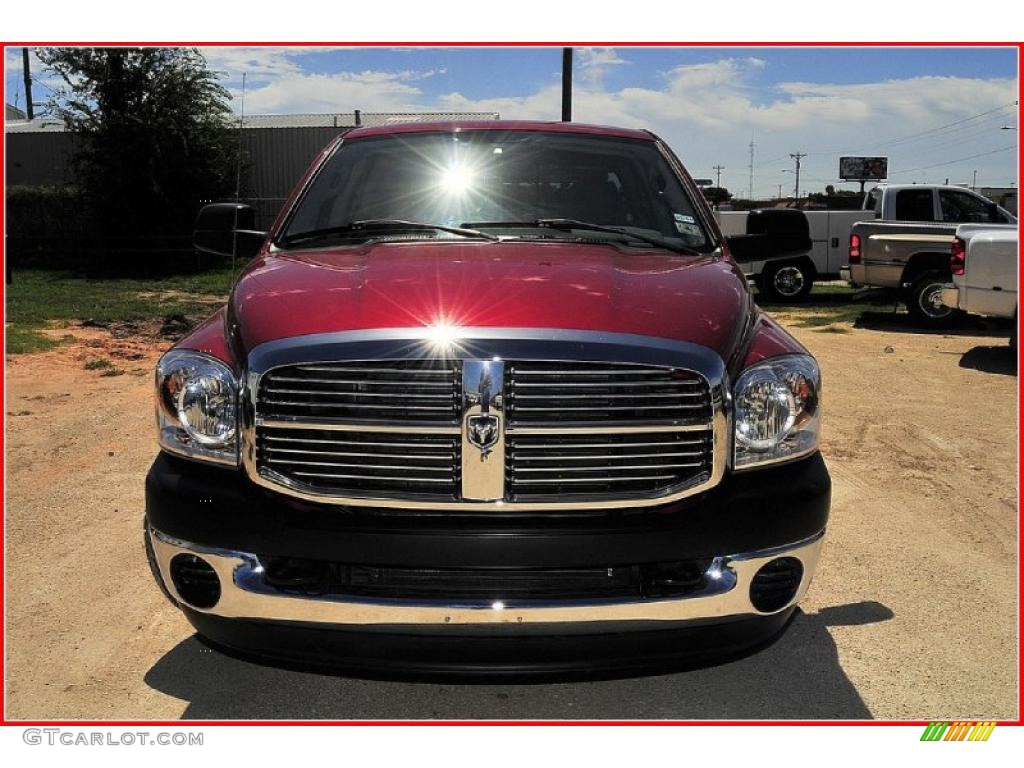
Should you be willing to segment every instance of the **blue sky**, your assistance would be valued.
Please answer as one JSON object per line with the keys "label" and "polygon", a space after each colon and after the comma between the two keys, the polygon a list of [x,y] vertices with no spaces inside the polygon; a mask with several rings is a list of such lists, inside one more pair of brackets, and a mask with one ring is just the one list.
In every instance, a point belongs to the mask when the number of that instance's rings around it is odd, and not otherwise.
{"label": "blue sky", "polygon": [[[747,191],[750,140],[755,142],[754,194],[765,195],[792,189],[790,152],[808,152],[802,172],[803,188],[820,189],[835,182],[839,154],[888,154],[893,181],[971,182],[977,170],[979,186],[1016,183],[1016,131],[999,129],[1017,124],[1017,54],[1015,49],[973,48],[621,48],[577,48],[575,54],[575,117],[580,120],[652,128],[674,147],[695,176],[711,177],[713,164],[724,164],[723,184],[734,191]],[[380,111],[496,111],[510,119],[558,119],[561,52],[559,48],[204,48],[212,68],[223,73],[223,82],[238,96],[242,71],[247,73],[246,113]],[[16,75],[21,52],[11,48],[6,55],[6,100],[12,102],[21,90]],[[42,70],[37,75],[43,97],[54,84]]]}
{"label": "blue sky", "polygon": [[[1003,49],[968,49],[951,54],[949,49],[681,48],[622,48],[615,49],[628,65],[613,68],[606,79],[607,88],[614,89],[631,86],[657,87],[662,73],[682,64],[706,63],[737,56],[754,56],[768,61],[772,65],[757,78],[757,85],[768,86],[778,80],[801,80],[845,84],[919,76],[1016,77],[1016,52]],[[456,90],[473,99],[496,96],[496,73],[516,72],[515,81],[503,83],[505,93],[524,95],[560,77],[560,49],[474,48],[396,49],[371,49],[335,50],[303,56],[303,68],[310,72],[327,73],[342,71],[413,69],[419,71],[445,69],[444,73],[431,78],[422,88],[428,97]]]}

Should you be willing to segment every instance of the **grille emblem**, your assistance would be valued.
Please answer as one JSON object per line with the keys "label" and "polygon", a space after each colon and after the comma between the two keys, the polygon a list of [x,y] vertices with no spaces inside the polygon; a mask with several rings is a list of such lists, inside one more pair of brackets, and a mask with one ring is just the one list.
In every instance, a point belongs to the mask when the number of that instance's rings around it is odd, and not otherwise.
{"label": "grille emblem", "polygon": [[499,433],[499,422],[497,417],[489,414],[469,416],[467,423],[467,438],[471,445],[479,449],[481,454],[481,461],[485,460],[498,439]]}
{"label": "grille emblem", "polygon": [[478,500],[495,500],[504,498],[505,468],[504,431],[504,363],[498,360],[466,360],[463,365],[462,432],[462,498]]}

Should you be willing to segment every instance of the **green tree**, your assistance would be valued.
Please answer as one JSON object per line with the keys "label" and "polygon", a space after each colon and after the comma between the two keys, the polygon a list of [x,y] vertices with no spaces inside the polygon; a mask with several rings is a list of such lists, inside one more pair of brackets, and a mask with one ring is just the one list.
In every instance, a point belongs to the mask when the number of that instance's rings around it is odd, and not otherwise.
{"label": "green tree", "polygon": [[113,250],[148,252],[185,244],[201,201],[222,198],[233,189],[237,147],[230,125],[230,96],[197,50],[186,48],[59,48],[39,49],[39,58],[65,82],[46,105],[51,113],[62,118],[67,129],[76,133],[75,175],[99,237],[109,242]]}
{"label": "green tree", "polygon": [[707,201],[715,205],[727,202],[732,199],[733,195],[725,188],[711,186],[703,189],[703,193]]}

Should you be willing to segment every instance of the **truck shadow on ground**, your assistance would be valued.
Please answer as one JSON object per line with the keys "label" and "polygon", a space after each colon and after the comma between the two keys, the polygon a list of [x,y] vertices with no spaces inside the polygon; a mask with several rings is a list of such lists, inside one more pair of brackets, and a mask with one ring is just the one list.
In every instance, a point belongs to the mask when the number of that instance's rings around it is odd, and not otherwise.
{"label": "truck shadow on ground", "polygon": [[724,664],[665,675],[587,682],[557,682],[538,684],[464,684],[382,681],[292,671],[245,662],[211,650],[194,636],[178,644],[150,669],[144,680],[152,688],[188,702],[183,719],[774,719],[865,719],[873,716],[841,667],[829,627],[870,624],[892,619],[892,611],[880,603],[868,601],[824,609],[814,614],[799,612],[777,642],[750,656]]}
{"label": "truck shadow on ground", "polygon": [[934,329],[923,327],[909,314],[893,311],[864,310],[852,323],[855,328],[879,331],[945,336],[1006,337],[1010,336],[1010,326],[994,321],[972,316],[958,318],[948,327]]}
{"label": "truck shadow on ground", "polygon": [[967,368],[989,373],[1017,376],[1018,372],[1018,367],[1016,351],[1007,344],[995,346],[984,345],[976,346],[964,353],[959,362],[960,368]]}

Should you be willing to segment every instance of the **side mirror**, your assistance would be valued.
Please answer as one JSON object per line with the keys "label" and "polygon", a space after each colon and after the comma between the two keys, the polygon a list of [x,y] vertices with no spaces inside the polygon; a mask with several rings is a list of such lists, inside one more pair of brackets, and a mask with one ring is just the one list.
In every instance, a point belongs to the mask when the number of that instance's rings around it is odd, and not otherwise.
{"label": "side mirror", "polygon": [[266,232],[255,230],[255,210],[251,206],[239,203],[217,203],[206,205],[200,209],[195,224],[193,236],[193,245],[200,252],[222,256],[242,258],[251,258],[256,255],[267,235]]}
{"label": "side mirror", "polygon": [[807,218],[799,209],[759,209],[750,211],[747,219],[746,234],[726,237],[727,244],[731,257],[738,263],[744,263],[793,257],[810,253],[812,246]]}

